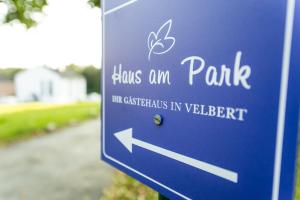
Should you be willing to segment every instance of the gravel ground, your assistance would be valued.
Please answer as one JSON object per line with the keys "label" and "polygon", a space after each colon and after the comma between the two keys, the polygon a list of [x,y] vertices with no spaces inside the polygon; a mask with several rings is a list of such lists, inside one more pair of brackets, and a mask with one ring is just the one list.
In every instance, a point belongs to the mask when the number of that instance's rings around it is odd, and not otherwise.
{"label": "gravel ground", "polygon": [[0,149],[0,200],[95,200],[99,200],[103,189],[111,183],[113,169],[98,159],[100,155],[99,151],[100,147],[99,136],[100,138],[100,120],[96,119],[72,127],[57,131],[54,133],[11,145],[5,148]]}

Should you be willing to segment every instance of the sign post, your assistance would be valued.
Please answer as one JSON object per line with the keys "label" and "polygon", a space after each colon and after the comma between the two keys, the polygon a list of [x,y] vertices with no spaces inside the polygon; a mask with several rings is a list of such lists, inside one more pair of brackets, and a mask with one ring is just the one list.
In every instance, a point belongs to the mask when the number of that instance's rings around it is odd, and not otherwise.
{"label": "sign post", "polygon": [[271,1],[263,0],[228,1],[218,0],[163,0],[117,0],[113,1],[103,0],[103,79],[102,140],[102,159],[122,171],[158,191],[160,199],[225,199],[264,200],[293,199],[294,192],[298,123],[300,72],[300,0],[288,0]]}
{"label": "sign post", "polygon": [[158,200],[170,200],[168,198],[163,195],[159,193]]}

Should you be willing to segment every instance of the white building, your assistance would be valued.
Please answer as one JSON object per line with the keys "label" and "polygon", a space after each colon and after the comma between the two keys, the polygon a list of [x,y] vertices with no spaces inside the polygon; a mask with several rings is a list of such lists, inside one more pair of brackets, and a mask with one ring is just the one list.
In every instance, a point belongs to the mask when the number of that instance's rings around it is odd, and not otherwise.
{"label": "white building", "polygon": [[71,102],[85,100],[86,98],[86,81],[84,77],[74,73],[64,73],[62,74],[56,71],[43,67],[26,70],[18,73],[15,77],[15,84],[16,94],[18,101],[22,102],[35,101],[59,103],[64,102]]}

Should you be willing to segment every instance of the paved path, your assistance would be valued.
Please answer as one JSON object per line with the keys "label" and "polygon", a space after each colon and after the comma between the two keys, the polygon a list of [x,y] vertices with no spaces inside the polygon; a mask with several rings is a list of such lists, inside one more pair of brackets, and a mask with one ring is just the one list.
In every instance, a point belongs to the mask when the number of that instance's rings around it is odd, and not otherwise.
{"label": "paved path", "polygon": [[101,195],[103,188],[110,184],[113,170],[110,167],[99,160],[99,128],[99,119],[97,119],[44,136],[12,145],[6,148],[0,149],[0,200],[98,200]]}

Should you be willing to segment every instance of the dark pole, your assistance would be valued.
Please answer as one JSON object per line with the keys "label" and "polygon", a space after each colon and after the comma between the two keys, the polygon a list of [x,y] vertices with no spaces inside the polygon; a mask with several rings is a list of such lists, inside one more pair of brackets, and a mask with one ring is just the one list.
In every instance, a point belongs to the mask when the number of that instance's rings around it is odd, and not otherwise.
{"label": "dark pole", "polygon": [[158,196],[158,200],[170,200],[170,199],[159,193]]}

